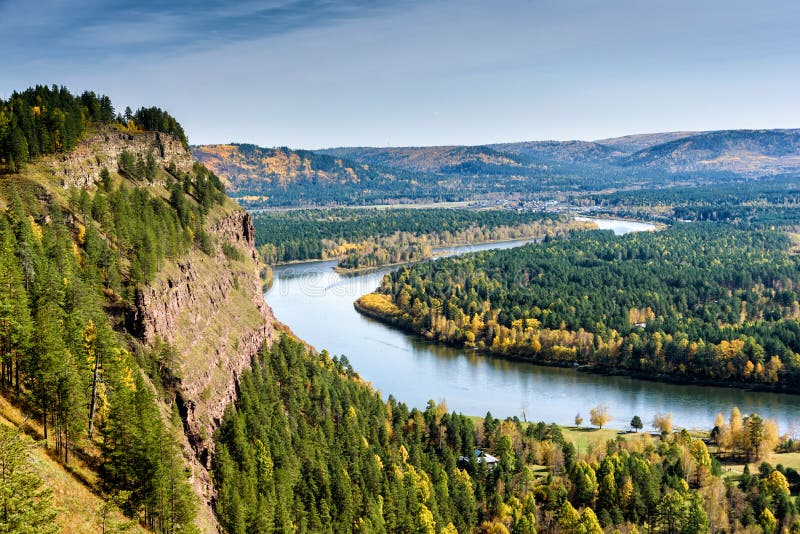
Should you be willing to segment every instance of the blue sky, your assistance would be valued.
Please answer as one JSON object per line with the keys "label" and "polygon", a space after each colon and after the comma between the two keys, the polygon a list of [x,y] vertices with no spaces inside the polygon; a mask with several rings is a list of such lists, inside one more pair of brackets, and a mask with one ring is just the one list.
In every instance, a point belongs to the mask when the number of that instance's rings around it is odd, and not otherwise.
{"label": "blue sky", "polygon": [[800,1],[720,1],[460,0],[368,0],[170,1],[45,0],[36,2],[0,0],[0,97],[37,83],[61,83],[78,92],[88,88],[109,95],[117,106],[157,105],[169,110],[182,122],[192,143],[250,142],[266,146],[309,148],[352,145],[396,145],[468,144],[541,139],[594,139],[634,133],[675,130],[800,127],[800,35]]}

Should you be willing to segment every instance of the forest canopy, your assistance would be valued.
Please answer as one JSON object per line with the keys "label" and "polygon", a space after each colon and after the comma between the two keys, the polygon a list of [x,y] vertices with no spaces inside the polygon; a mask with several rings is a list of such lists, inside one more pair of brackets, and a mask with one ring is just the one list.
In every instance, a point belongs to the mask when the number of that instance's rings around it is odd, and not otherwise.
{"label": "forest canopy", "polygon": [[724,480],[718,453],[728,458],[746,454],[750,460],[765,460],[778,442],[775,424],[754,414],[743,416],[734,408],[728,424],[720,414],[708,441],[682,430],[668,430],[658,437],[643,433],[614,436],[578,451],[569,430],[551,424],[495,419],[490,413],[478,420],[448,411],[445,404],[429,401],[424,409],[411,408],[390,396],[385,401],[353,371],[346,358],[312,353],[302,343],[285,336],[260,355],[241,379],[239,401],[228,409],[216,438],[217,445],[212,464],[218,491],[217,515],[223,528],[233,534],[295,530],[302,532],[341,532],[508,533],[565,532],[642,531],[696,533],[727,531],[776,532],[781,528],[798,528],[796,497],[800,476],[795,469],[763,463],[757,473]]}
{"label": "forest canopy", "polygon": [[[380,248],[389,257],[398,257],[409,247],[427,248],[452,244],[463,244],[528,237],[539,237],[566,232],[570,220],[562,215],[504,210],[489,210],[430,208],[356,209],[334,208],[267,212],[257,213],[253,215],[256,244],[264,259],[271,263],[310,259],[344,258],[348,265],[356,267],[380,263]],[[408,259],[426,259],[418,254]]]}
{"label": "forest canopy", "polygon": [[177,137],[188,147],[188,141],[180,124],[168,113],[158,108],[140,108],[134,113],[128,107],[124,116],[116,113],[109,97],[87,91],[78,96],[71,93],[66,87],[38,85],[25,91],[12,93],[8,100],[0,99],[0,173],[18,172],[26,163],[41,155],[70,152],[93,124],[115,124],[125,128],[164,132]]}
{"label": "forest canopy", "polygon": [[371,295],[358,301],[361,309],[440,341],[544,363],[585,364],[604,369],[620,369],[652,375],[672,374],[689,379],[758,383],[776,387],[795,387],[800,381],[800,258],[790,253],[789,237],[776,231],[746,231],[715,223],[680,224],[660,232],[641,232],[619,237],[600,231],[575,233],[567,240],[500,251],[492,251],[412,265],[386,275],[378,292],[386,301]]}

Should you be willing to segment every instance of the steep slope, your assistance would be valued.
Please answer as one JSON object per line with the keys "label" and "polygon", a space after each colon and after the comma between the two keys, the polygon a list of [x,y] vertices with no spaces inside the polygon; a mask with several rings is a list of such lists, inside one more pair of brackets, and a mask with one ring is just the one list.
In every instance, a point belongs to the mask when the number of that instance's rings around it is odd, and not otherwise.
{"label": "steep slope", "polygon": [[[82,493],[95,496],[56,501],[66,509],[59,517],[66,531],[98,531],[95,505],[106,496],[154,531],[177,533],[188,526],[175,517],[193,518],[194,501],[201,503],[195,522],[204,533],[217,530],[211,504],[215,494],[208,471],[215,431],[227,406],[237,398],[237,381],[259,349],[274,338],[274,318],[263,300],[251,217],[225,195],[217,177],[194,162],[182,139],[162,131],[142,131],[139,124],[109,121],[87,124],[71,150],[17,159],[0,176],[0,340],[5,342],[0,389],[5,405],[24,410],[15,420],[4,407],[2,417],[15,426],[28,417],[27,432],[40,432],[54,465],[39,470],[43,478],[62,480],[59,463],[80,474]],[[31,135],[48,135],[47,125],[38,125]],[[157,110],[150,117],[173,121],[167,114]],[[179,460],[181,455],[189,465],[189,479]],[[196,499],[188,489],[187,481],[195,488]],[[0,161],[12,161],[1,151]]]}
{"label": "steep slope", "polygon": [[176,397],[187,439],[193,453],[192,461],[198,478],[195,486],[208,503],[214,493],[208,473],[210,455],[214,446],[212,437],[228,405],[235,400],[238,380],[262,345],[271,343],[274,336],[273,315],[262,296],[252,222],[248,214],[228,201],[224,207],[210,217],[208,223],[209,232],[220,243],[231,245],[240,253],[227,257],[221,250],[212,256],[196,249],[162,267],[153,281],[141,290],[137,297],[138,331],[146,345],[152,346],[162,341],[174,347],[180,358],[171,372],[176,377]]}
{"label": "steep slope", "polygon": [[128,527],[127,532],[145,534],[148,530],[126,519],[122,514],[105,504],[104,499],[93,490],[91,478],[93,474],[86,464],[73,464],[68,468],[56,459],[43,447],[34,447],[34,439],[40,441],[43,437],[42,428],[34,423],[20,410],[0,395],[0,429],[6,425],[12,428],[23,429],[25,433],[19,436],[33,448],[33,461],[37,472],[47,487],[53,490],[53,503],[59,511],[54,522],[69,534],[95,534],[105,524],[107,531],[114,532],[117,527]]}
{"label": "steep slope", "polygon": [[68,153],[51,157],[41,168],[59,180],[62,187],[92,187],[99,181],[102,169],[118,169],[122,152],[126,151],[138,158],[146,158],[149,154],[154,157],[157,165],[165,168],[170,167],[180,172],[190,172],[193,164],[191,154],[186,150],[178,139],[170,135],[157,132],[147,132],[129,133],[110,127],[100,127],[97,132],[80,142],[77,147]]}

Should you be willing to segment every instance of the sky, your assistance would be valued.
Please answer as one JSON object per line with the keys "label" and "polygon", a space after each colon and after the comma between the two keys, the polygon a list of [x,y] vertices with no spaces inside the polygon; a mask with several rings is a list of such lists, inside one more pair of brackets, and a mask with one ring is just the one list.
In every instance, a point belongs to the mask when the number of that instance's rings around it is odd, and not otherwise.
{"label": "sky", "polygon": [[795,0],[673,0],[669,2],[640,0],[269,0],[265,1],[173,0],[169,2],[112,0],[0,0],[0,98],[37,83],[65,85],[74,93],[89,89],[110,96],[116,107],[160,106],[179,119],[193,144],[241,142],[298,148],[471,144],[552,139],[594,139],[657,131],[800,127],[800,3]]}

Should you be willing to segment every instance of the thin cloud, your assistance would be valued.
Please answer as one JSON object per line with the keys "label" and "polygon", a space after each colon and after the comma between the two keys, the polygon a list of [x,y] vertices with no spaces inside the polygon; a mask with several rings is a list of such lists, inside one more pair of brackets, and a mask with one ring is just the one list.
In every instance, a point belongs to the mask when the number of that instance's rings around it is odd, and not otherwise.
{"label": "thin cloud", "polygon": [[32,14],[25,6],[5,0],[0,0],[0,44],[18,60],[43,57],[90,57],[94,60],[115,55],[162,53],[200,49],[218,44],[251,40],[280,35],[303,29],[331,25],[344,21],[375,16],[411,3],[411,0],[293,0],[249,2],[229,2],[218,0],[194,1],[178,0],[166,6],[160,2],[121,3],[107,0],[79,0],[68,3],[56,0],[47,1]]}

